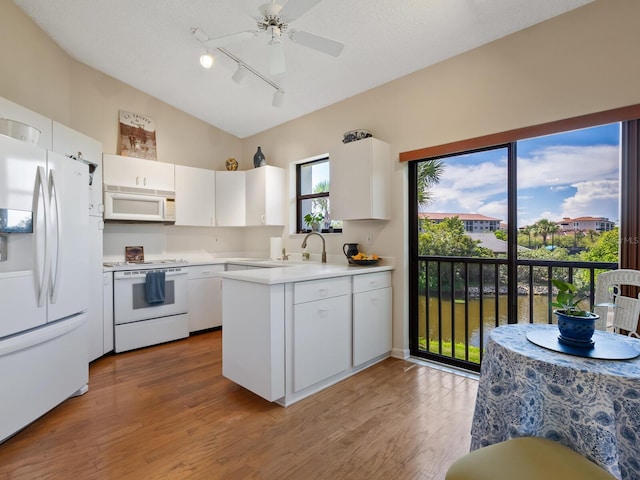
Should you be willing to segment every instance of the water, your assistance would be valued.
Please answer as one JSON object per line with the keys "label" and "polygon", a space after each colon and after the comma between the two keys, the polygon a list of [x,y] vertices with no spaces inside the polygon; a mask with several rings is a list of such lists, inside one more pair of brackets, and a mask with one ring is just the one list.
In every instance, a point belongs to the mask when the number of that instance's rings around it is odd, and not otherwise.
{"label": "water", "polygon": [[[442,340],[447,342],[452,340],[452,326],[455,333],[455,341],[461,343],[467,343],[472,346],[480,347],[480,319],[483,319],[484,340],[486,341],[487,333],[496,326],[507,324],[508,304],[508,299],[506,295],[499,295],[497,305],[498,316],[496,321],[496,304],[495,297],[485,297],[483,304],[483,313],[480,312],[480,299],[471,299],[467,302],[456,300],[453,306],[453,312],[454,322],[452,322],[452,301],[443,299],[440,303],[441,311]],[[550,314],[547,295],[533,295],[533,323],[549,323]],[[438,301],[434,298],[429,298],[429,339],[434,340],[440,336],[438,320]],[[529,323],[529,296],[518,296],[518,323]],[[420,297],[419,312],[419,337],[427,337],[426,297]],[[465,330],[465,311],[468,318],[468,334]],[[552,313],[551,318],[555,321]]]}

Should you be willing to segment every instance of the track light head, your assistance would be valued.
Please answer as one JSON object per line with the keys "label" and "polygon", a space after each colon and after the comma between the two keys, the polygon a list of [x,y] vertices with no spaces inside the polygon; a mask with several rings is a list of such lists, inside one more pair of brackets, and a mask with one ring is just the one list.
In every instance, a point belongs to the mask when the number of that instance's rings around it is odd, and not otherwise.
{"label": "track light head", "polygon": [[284,92],[281,90],[276,90],[273,96],[272,103],[273,107],[281,107],[284,101]]}
{"label": "track light head", "polygon": [[238,64],[238,67],[235,73],[233,74],[232,79],[235,83],[240,84],[246,77],[249,72],[248,71],[242,64]]}
{"label": "track light head", "polygon": [[212,68],[212,67],[214,63],[214,57],[208,52],[206,52],[206,53],[200,56],[200,63],[203,68],[208,69]]}

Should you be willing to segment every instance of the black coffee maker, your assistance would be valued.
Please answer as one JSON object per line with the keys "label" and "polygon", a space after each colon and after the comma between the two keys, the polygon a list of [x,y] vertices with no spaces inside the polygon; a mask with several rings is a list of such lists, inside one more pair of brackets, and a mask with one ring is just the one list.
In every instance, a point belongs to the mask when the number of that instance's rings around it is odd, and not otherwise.
{"label": "black coffee maker", "polygon": [[343,252],[347,258],[349,263],[352,263],[351,257],[357,255],[359,251],[358,244],[356,243],[345,243],[343,246]]}

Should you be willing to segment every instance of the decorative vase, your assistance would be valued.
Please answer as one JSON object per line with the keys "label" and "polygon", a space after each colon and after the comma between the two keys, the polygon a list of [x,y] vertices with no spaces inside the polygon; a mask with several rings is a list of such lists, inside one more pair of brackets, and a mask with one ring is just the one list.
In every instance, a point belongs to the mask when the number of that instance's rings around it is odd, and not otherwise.
{"label": "decorative vase", "polygon": [[599,319],[599,315],[590,312],[588,317],[584,317],[568,315],[562,310],[556,310],[557,322],[560,334],[558,338],[558,342],[571,346],[585,348],[591,348],[594,344],[592,339],[595,329],[595,322]]}
{"label": "decorative vase", "polygon": [[261,150],[261,146],[258,146],[253,158],[254,167],[257,168],[266,165],[266,160],[264,155]]}

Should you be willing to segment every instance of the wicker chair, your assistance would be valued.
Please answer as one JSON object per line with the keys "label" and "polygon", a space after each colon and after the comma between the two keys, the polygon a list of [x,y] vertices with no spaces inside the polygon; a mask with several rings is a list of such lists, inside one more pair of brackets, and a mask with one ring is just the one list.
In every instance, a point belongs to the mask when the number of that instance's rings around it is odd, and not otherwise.
{"label": "wicker chair", "polygon": [[[640,287],[640,270],[620,269],[601,273],[597,278],[595,294],[595,304],[594,311],[601,316],[595,327],[605,331],[609,326],[616,334],[623,330],[630,335],[638,337],[637,331],[640,314],[640,294],[636,297],[623,296],[622,292],[624,286]],[[612,315],[608,319],[609,309],[612,308]],[[607,320],[612,321],[611,325],[607,325]]]}

